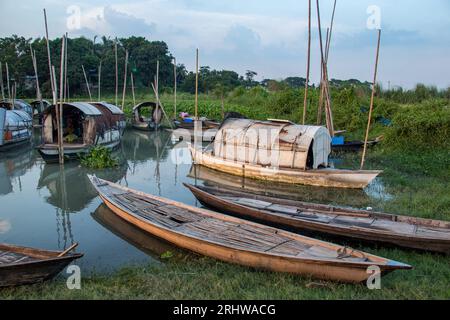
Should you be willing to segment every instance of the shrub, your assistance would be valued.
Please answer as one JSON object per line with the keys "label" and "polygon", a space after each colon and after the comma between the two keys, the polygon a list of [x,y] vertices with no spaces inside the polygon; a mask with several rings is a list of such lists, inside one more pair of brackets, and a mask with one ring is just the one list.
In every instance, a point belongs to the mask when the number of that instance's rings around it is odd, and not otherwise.
{"label": "shrub", "polygon": [[111,150],[108,149],[102,146],[94,146],[89,152],[89,153],[83,156],[80,156],[81,164],[86,167],[94,169],[102,169],[107,168],[114,167],[118,166],[118,160],[111,155]]}

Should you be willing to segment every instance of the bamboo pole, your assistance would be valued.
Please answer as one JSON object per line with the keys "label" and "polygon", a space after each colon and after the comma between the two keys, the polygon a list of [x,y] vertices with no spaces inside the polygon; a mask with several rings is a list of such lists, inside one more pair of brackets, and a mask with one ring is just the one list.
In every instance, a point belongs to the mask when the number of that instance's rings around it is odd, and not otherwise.
{"label": "bamboo pole", "polygon": [[[318,116],[318,124],[322,124],[323,104],[324,104],[325,86],[329,83],[327,83],[325,78],[323,65],[321,65],[321,81],[319,101]],[[328,47],[328,41],[329,29],[327,29],[326,40],[326,45],[324,46]],[[322,64],[326,64],[328,62],[324,61]],[[327,128],[328,126],[328,121],[327,123]]]}
{"label": "bamboo pole", "polygon": [[328,63],[329,53],[331,42],[331,38],[333,29],[335,13],[336,8],[337,0],[334,1],[332,16],[330,25],[328,38],[327,42],[327,46],[325,58],[326,63]]}
{"label": "bamboo pole", "polygon": [[308,41],[307,62],[307,66],[306,79],[305,86],[304,99],[303,112],[302,123],[304,126],[306,119],[307,104],[308,94],[309,81],[310,73],[310,65],[311,45],[311,0],[309,0],[308,15]]}
{"label": "bamboo pole", "polygon": [[10,86],[9,69],[7,61],[5,65],[6,67],[6,72],[7,84],[8,98],[10,101],[11,97],[11,90]]}
{"label": "bamboo pole", "polygon": [[176,71],[177,66],[176,62],[176,58],[174,58],[174,119],[178,118],[177,117],[177,69]]}
{"label": "bamboo pole", "polygon": [[378,66],[379,54],[380,43],[381,35],[381,29],[379,29],[378,32],[378,37],[376,55],[375,66],[373,82],[370,106],[367,125],[365,137],[364,146],[361,162],[361,170],[363,169],[365,161],[365,158],[367,150],[367,145],[370,128],[374,100],[376,89],[376,83]]}
{"label": "bamboo pole", "polygon": [[116,38],[114,50],[115,50],[115,105],[118,106],[118,62],[117,45],[117,38]]}
{"label": "bamboo pole", "polygon": [[2,98],[3,101],[5,98],[4,90],[3,75],[2,63],[0,61],[0,83]]}
{"label": "bamboo pole", "polygon": [[64,67],[64,96],[63,101],[66,102],[66,99],[68,95],[67,90],[68,74],[67,70],[68,60],[68,34],[66,31],[65,38],[65,45],[64,62],[65,60]]}
{"label": "bamboo pole", "polygon": [[125,100],[126,93],[127,79],[127,74],[128,60],[129,54],[127,49],[126,51],[125,58],[125,62],[124,79],[123,88],[122,105],[122,110],[124,110]]}
{"label": "bamboo pole", "polygon": [[36,59],[35,52],[32,47],[31,42],[30,44],[30,52],[32,60],[33,67],[35,75],[36,83],[36,100],[41,101],[42,101],[42,98],[40,90],[39,80],[38,76],[37,63]]}
{"label": "bamboo pole", "polygon": [[169,123],[169,127],[170,126],[172,130],[173,128],[172,124],[171,122],[165,111],[165,109],[162,103],[161,101],[160,103],[159,93],[158,95],[157,89],[155,85],[156,84],[151,83],[152,88],[155,95],[157,101],[157,105],[160,105],[162,112],[165,117]]}
{"label": "bamboo pole", "polygon": [[100,60],[100,62],[98,72],[98,100],[100,103],[101,99],[101,74],[102,64],[102,60]]}
{"label": "bamboo pole", "polygon": [[[331,104],[329,90],[329,89],[325,82],[324,89],[326,101],[326,106],[327,126],[330,133],[330,136],[334,136],[334,131],[331,110]],[[320,16],[320,11],[319,0],[316,0],[317,10],[318,23],[319,33],[319,37],[321,56],[321,62],[323,66],[323,71],[324,79],[328,79],[327,65],[326,64],[324,58],[324,53],[322,39],[321,25]]]}
{"label": "bamboo pole", "polygon": [[[64,161],[63,130],[63,103],[64,95],[65,73],[65,56],[66,50],[65,52],[66,40],[65,35],[63,35],[62,39],[61,50],[60,69],[60,73],[59,108],[59,116],[60,120],[59,123],[60,124],[59,129],[59,137],[58,142],[60,151],[59,154],[59,163],[64,165]],[[84,67],[83,70],[84,72]]]}
{"label": "bamboo pole", "polygon": [[46,36],[46,42],[47,50],[48,62],[50,79],[52,92],[53,103],[55,106],[57,101],[56,92],[56,85],[54,75],[55,75],[52,69],[53,67],[51,61],[50,47],[49,42],[48,27],[47,20],[46,9],[43,9],[44,15],[45,26]]}
{"label": "bamboo pole", "polygon": [[197,47],[196,52],[196,69],[195,88],[195,120],[198,120],[198,87],[199,69],[199,50]]}
{"label": "bamboo pole", "polygon": [[155,95],[157,99],[156,104],[156,115],[158,115],[159,111],[159,107],[160,103],[159,98],[159,60],[157,60],[156,71],[156,73],[154,79],[154,89]]}
{"label": "bamboo pole", "polygon": [[84,65],[82,65],[82,68],[86,84],[89,96],[90,101],[92,101],[91,90],[90,92],[90,87],[87,77],[85,70]]}
{"label": "bamboo pole", "polygon": [[[59,108],[57,103],[52,104],[55,106],[55,112],[57,132],[58,142],[57,141],[58,149],[59,163],[61,163],[60,160],[61,162],[62,151],[60,145],[61,141],[60,136],[61,136],[60,132],[61,128],[60,121],[60,115]],[[56,74],[54,65],[52,65],[51,68],[51,77],[56,80]],[[54,85],[55,85],[54,89],[57,90],[57,85],[55,81]]]}
{"label": "bamboo pole", "polygon": [[135,91],[134,83],[134,79],[133,72],[130,73],[131,84],[132,90],[133,106],[136,106]]}

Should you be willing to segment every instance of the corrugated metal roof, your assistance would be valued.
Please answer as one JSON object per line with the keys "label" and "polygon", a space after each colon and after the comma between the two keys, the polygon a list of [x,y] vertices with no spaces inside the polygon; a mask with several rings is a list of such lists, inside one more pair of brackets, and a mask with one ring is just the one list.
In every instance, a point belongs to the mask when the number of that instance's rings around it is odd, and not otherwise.
{"label": "corrugated metal roof", "polygon": [[[85,114],[91,116],[101,116],[102,114],[100,110],[98,110],[98,108],[91,104],[86,102],[67,102],[63,104],[65,105],[63,106],[71,106],[76,108],[83,112]],[[47,113],[54,108],[54,105],[50,106],[43,111]]]}
{"label": "corrugated metal roof", "polygon": [[[269,165],[268,161],[272,161],[271,165],[277,165],[285,167],[298,168],[306,168],[308,165],[308,152],[311,148],[313,155],[311,166],[315,168],[328,165],[328,157],[331,151],[331,138],[328,131],[325,127],[298,125],[284,121],[262,121],[246,119],[234,119],[230,118],[225,121],[218,130],[214,142],[214,152],[215,156],[246,163],[251,163],[263,165]],[[268,156],[272,159],[262,159]]]}
{"label": "corrugated metal roof", "polygon": [[99,104],[105,107],[110,110],[112,114],[114,114],[119,115],[124,114],[122,110],[118,107],[112,104],[110,104],[106,102],[95,102],[97,103],[92,103],[93,105],[98,104]]}

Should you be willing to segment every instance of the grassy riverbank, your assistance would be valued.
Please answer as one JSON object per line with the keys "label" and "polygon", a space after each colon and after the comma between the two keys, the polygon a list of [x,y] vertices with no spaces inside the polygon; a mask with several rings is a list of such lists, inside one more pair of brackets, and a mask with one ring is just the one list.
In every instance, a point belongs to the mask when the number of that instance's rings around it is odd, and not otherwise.
{"label": "grassy riverbank", "polygon": [[[172,258],[162,258],[162,266],[130,266],[111,274],[83,274],[82,290],[68,290],[62,278],[40,285],[0,290],[0,299],[450,299],[450,257],[436,254],[424,253],[394,248],[371,247],[352,243],[355,248],[412,265],[414,270],[394,272],[382,278],[382,290],[369,290],[363,285],[350,285],[319,281],[298,276],[260,271],[233,265],[175,250]],[[385,190],[391,197],[375,208],[391,212],[437,219],[450,220],[450,163],[448,138],[450,119],[449,109],[446,105],[448,101],[440,100],[425,101],[414,105],[402,105],[384,100],[377,100],[377,117],[392,119],[392,125],[386,125],[376,122],[371,136],[384,135],[385,139],[380,145],[369,151],[366,169],[384,169],[382,180]],[[225,102],[225,110],[238,111],[252,118],[282,117],[299,122],[301,97],[285,93],[268,96],[260,92],[251,92],[240,96],[229,95]],[[343,93],[334,98],[337,129],[347,129],[347,137],[362,139],[367,114],[360,111],[360,104],[368,101]],[[211,118],[221,118],[221,101],[208,95],[200,98],[200,113]],[[177,111],[193,112],[193,100],[191,95],[180,95]],[[171,95],[163,95],[162,100],[168,114],[173,114]],[[351,167],[357,168],[360,160],[359,153],[348,156]],[[315,123],[315,110],[313,107],[308,115],[308,123]],[[282,107],[294,100],[295,109],[286,110]],[[138,102],[151,97],[139,94]],[[127,100],[126,112],[130,113],[131,101]]]}

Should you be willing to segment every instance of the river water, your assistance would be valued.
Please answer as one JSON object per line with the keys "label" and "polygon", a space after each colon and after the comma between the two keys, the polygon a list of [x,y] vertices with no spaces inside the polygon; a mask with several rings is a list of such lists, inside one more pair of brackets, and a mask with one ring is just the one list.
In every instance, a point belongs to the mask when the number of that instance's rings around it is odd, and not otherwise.
{"label": "river water", "polygon": [[[121,164],[118,168],[103,170],[89,170],[80,166],[78,162],[68,162],[62,168],[57,164],[46,164],[33,147],[39,140],[37,130],[32,144],[13,151],[0,153],[0,242],[49,249],[62,250],[75,242],[79,243],[78,251],[86,254],[77,264],[85,270],[99,272],[112,271],[123,266],[150,263],[159,263],[159,258],[164,252],[175,249],[168,244],[150,236],[120,219],[104,206],[86,177],[86,173],[93,173],[102,178],[119,183],[144,192],[158,195],[193,205],[199,206],[192,194],[184,187],[182,183],[212,184],[219,183],[302,200],[353,206],[361,208],[370,206],[376,209],[383,209],[383,204],[391,198],[384,190],[381,178],[379,178],[365,190],[348,190],[299,186],[293,187],[280,184],[257,182],[212,171],[208,169],[192,166],[190,156],[183,143],[175,143],[168,132],[146,133],[130,129],[125,132],[121,148],[113,154],[120,159]],[[344,167],[348,166],[345,160],[338,159],[335,166]]]}

